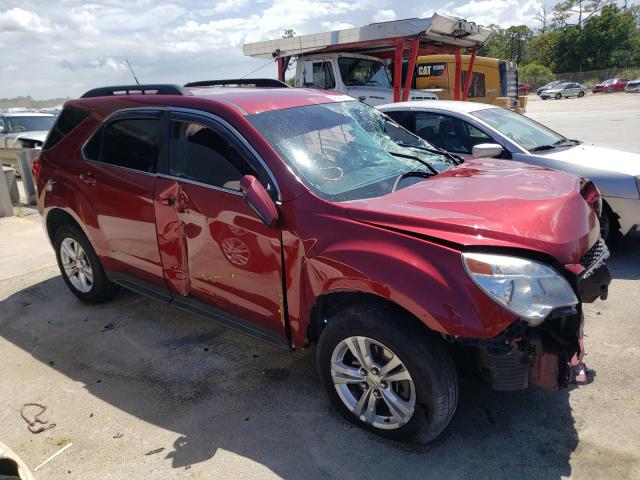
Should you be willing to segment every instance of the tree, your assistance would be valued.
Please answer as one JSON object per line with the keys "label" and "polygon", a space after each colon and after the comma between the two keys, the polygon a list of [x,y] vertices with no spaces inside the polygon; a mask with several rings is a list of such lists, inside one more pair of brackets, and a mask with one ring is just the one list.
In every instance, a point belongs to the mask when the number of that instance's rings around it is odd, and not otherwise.
{"label": "tree", "polygon": [[535,88],[543,85],[553,80],[554,78],[553,72],[546,66],[535,63],[530,63],[521,67],[518,69],[519,80],[522,82],[531,84]]}

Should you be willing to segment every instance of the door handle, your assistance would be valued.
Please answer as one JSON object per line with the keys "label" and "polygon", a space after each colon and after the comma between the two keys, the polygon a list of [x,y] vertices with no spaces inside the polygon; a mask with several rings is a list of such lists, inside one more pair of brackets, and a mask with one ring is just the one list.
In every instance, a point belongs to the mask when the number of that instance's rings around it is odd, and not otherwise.
{"label": "door handle", "polygon": [[86,174],[80,174],[79,176],[80,180],[87,184],[93,187],[96,183],[96,179],[91,172]]}

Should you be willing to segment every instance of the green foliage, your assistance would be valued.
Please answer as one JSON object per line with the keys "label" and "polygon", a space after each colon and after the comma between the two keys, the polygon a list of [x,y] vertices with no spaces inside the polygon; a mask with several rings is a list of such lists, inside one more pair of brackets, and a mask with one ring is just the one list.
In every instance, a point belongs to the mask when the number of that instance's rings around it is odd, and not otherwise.
{"label": "green foliage", "polygon": [[551,9],[552,20],[546,18],[549,12],[545,9],[536,16],[545,30],[537,34],[524,25],[514,26],[504,29],[496,25],[489,26],[494,32],[494,37],[479,51],[480,55],[514,61],[519,64],[521,79],[524,67],[530,64],[536,65],[533,71],[541,66],[547,67],[554,72],[577,72],[636,66],[640,66],[640,6],[636,5],[626,8],[620,8],[611,0],[562,0]]}
{"label": "green foliage", "polygon": [[521,67],[520,67],[518,72],[520,81],[524,83],[528,83],[536,87],[541,86],[553,80],[554,80],[554,74],[548,67],[535,63],[530,63]]}

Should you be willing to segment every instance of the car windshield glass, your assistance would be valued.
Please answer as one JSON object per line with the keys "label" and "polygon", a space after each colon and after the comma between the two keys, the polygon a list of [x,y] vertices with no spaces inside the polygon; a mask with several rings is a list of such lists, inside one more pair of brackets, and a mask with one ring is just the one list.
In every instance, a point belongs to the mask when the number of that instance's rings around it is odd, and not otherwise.
{"label": "car windshield glass", "polygon": [[346,57],[339,57],[338,62],[341,76],[344,84],[348,86],[377,86],[387,88],[391,87],[390,80],[386,69],[383,63],[376,60]]}
{"label": "car windshield glass", "polygon": [[606,85],[615,83],[615,79],[610,79],[605,81],[604,80],[603,85]]}
{"label": "car windshield glass", "polygon": [[48,131],[52,126],[54,122],[54,116],[16,116],[14,117],[5,117],[5,121],[9,132],[15,133],[19,132],[36,131]]}
{"label": "car windshield glass", "polygon": [[557,145],[566,140],[563,136],[532,120],[520,114],[507,109],[497,108],[489,108],[473,112],[472,115],[476,116],[512,140],[528,150],[537,149],[541,147]]}
{"label": "car windshield glass", "polygon": [[303,183],[320,197],[330,201],[343,201],[382,196],[391,192],[394,183],[398,176],[409,171],[418,171],[430,174],[447,170],[455,166],[455,162],[443,154],[424,150],[436,148],[390,120],[380,112],[360,102],[348,101],[286,109],[250,115],[249,119]]}

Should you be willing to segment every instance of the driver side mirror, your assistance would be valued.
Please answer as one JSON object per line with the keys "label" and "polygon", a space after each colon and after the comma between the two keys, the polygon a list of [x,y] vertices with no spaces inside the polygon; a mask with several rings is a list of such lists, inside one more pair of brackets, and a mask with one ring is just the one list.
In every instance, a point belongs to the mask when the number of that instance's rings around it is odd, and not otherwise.
{"label": "driver side mirror", "polygon": [[264,223],[267,227],[272,228],[278,220],[278,212],[274,203],[266,190],[254,176],[250,175],[245,175],[240,182],[240,189],[248,205],[254,210],[257,215]]}
{"label": "driver side mirror", "polygon": [[490,157],[488,158],[496,157],[501,155],[503,151],[503,147],[496,143],[484,143],[473,146],[472,151],[472,156],[475,157]]}

